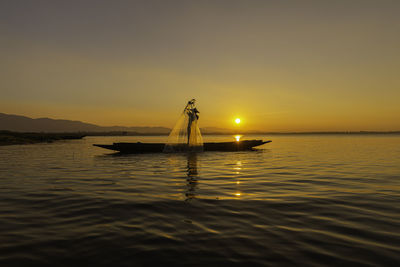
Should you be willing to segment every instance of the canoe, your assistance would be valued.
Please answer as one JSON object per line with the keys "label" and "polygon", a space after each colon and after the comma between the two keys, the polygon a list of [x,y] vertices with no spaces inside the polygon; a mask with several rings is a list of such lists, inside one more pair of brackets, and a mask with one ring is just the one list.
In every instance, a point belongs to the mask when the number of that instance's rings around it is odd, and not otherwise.
{"label": "canoe", "polygon": [[[95,146],[116,151],[123,153],[158,153],[163,152],[165,144],[163,143],[143,143],[139,142],[135,143],[120,142],[118,143],[114,143],[110,145],[96,144],[92,144]],[[272,141],[254,140],[243,140],[235,142],[211,142],[203,144],[203,151],[238,151],[251,150],[255,147],[271,142]]]}

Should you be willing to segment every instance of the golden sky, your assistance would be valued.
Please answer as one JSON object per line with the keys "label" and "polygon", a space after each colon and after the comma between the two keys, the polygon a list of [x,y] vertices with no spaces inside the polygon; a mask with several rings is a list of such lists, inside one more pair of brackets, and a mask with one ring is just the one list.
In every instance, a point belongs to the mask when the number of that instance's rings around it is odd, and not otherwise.
{"label": "golden sky", "polygon": [[100,125],[149,126],[161,126],[172,127],[188,100],[196,97],[200,116],[200,127],[233,128],[236,116],[242,119],[241,128],[248,130],[277,131],[319,131],[400,130],[400,15],[400,1],[234,1],[56,1],[1,1],[0,6],[0,81],[0,112],[34,117],[46,117],[79,120]]}

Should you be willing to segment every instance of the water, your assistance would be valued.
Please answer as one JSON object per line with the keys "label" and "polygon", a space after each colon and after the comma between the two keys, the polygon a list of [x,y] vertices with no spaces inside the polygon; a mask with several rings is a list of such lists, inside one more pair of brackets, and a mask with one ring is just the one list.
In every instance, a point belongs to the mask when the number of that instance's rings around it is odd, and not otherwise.
{"label": "water", "polygon": [[[311,266],[344,264],[375,266],[399,265],[400,258],[400,136],[376,135],[311,135],[307,136],[274,136],[258,138],[274,140],[258,151],[240,152],[206,152],[192,155],[178,154],[115,155],[101,148],[93,147],[93,143],[111,143],[115,141],[140,141],[144,142],[165,141],[166,137],[88,137],[82,140],[64,141],[46,144],[8,146],[0,147],[0,266],[26,266],[38,264],[44,266],[152,266],[156,265],[191,266],[219,266],[223,265],[244,266],[303,265]],[[206,140],[231,140],[228,136],[206,136]]]}

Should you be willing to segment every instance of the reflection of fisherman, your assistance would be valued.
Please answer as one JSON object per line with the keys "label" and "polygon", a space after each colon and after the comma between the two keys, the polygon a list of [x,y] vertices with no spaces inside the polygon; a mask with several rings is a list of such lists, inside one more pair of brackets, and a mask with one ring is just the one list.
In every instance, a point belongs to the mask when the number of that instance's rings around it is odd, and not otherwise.
{"label": "reflection of fisherman", "polygon": [[195,153],[190,153],[188,154],[187,163],[187,190],[185,194],[186,197],[185,201],[191,200],[192,199],[196,196],[195,192],[198,181],[197,180],[198,173],[197,166],[197,154]]}
{"label": "reflection of fisherman", "polygon": [[195,99],[193,99],[189,101],[185,109],[188,115],[189,119],[187,129],[188,136],[187,143],[189,146],[190,138],[191,134],[192,124],[194,121],[198,120],[199,116],[198,115],[199,112],[195,106]]}

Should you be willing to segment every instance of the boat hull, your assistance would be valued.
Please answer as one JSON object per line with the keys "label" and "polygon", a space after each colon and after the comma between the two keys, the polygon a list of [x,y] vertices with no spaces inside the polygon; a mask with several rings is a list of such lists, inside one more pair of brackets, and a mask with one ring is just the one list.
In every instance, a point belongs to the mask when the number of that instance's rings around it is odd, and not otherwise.
{"label": "boat hull", "polygon": [[[142,142],[132,143],[123,142],[119,143],[114,143],[111,145],[94,144],[94,146],[121,152],[122,153],[159,153],[163,152],[165,144],[163,143],[140,143]],[[237,142],[211,142],[203,144],[203,151],[240,151],[251,150],[256,147],[272,141],[252,140],[244,140]]]}

